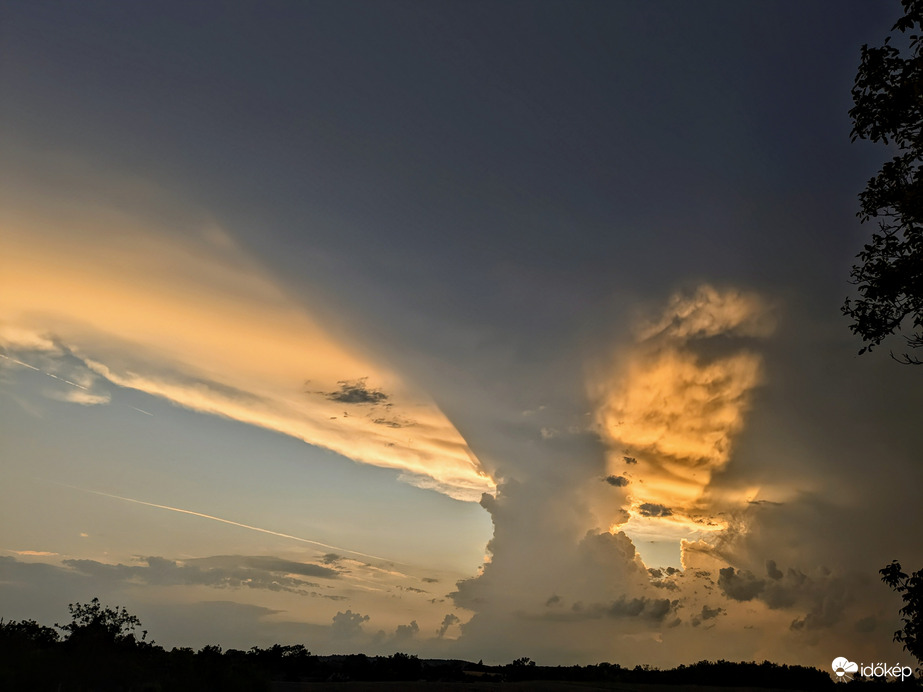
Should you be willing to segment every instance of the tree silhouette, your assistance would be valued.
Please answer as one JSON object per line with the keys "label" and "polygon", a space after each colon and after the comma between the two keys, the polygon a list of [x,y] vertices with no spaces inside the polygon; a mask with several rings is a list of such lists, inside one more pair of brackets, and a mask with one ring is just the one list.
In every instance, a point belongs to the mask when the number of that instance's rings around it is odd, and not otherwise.
{"label": "tree silhouette", "polygon": [[[93,598],[89,604],[74,603],[67,606],[73,620],[65,625],[55,625],[67,634],[66,640],[69,645],[94,646],[135,646],[138,642],[134,631],[141,626],[139,618],[131,614],[123,607],[112,608],[101,605],[98,598]],[[141,640],[146,639],[147,631],[142,631]]]}
{"label": "tree silhouette", "polygon": [[[861,208],[857,214],[863,223],[874,217],[880,228],[857,256],[860,262],[852,268],[850,275],[859,295],[858,299],[845,301],[841,311],[853,320],[850,330],[861,337],[866,344],[858,353],[869,351],[894,332],[901,333],[909,321],[909,331],[904,336],[910,349],[923,347],[923,172],[923,41],[917,31],[923,29],[923,0],[902,0],[904,14],[890,30],[900,33],[895,43],[905,43],[904,50],[895,47],[889,35],[880,48],[861,47],[861,61],[852,92],[854,107],[848,112],[853,121],[852,140],[863,139],[886,145],[897,152],[867,184],[859,196]],[[904,364],[923,364],[920,358],[906,353],[898,357],[891,355]]]}
{"label": "tree silhouette", "polygon": [[900,611],[902,618],[903,628],[894,633],[894,640],[902,643],[904,649],[912,655],[923,665],[923,569],[909,575],[903,572],[900,563],[896,560],[879,571],[884,582],[895,591],[901,594],[904,604]]}

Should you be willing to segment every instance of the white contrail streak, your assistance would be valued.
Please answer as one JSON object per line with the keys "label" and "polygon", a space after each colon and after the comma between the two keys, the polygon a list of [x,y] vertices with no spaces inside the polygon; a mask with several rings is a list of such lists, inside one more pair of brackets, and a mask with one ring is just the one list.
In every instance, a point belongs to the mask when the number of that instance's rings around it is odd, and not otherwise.
{"label": "white contrail streak", "polygon": [[[72,386],[86,391],[90,391],[88,387],[82,385],[56,375],[50,372],[41,369],[30,364],[0,353],[0,357],[4,358],[16,364],[26,367],[50,377],[66,383]],[[148,416],[154,416],[154,414],[139,408],[127,404],[128,407]]]}
{"label": "white contrail streak", "polygon": [[39,368],[2,354],[0,356],[17,364],[24,366],[33,370],[43,372]]}
{"label": "white contrail streak", "polygon": [[41,369],[32,365],[11,357],[1,354],[0,356],[14,363],[44,374],[49,377],[59,380],[73,386],[84,390],[89,391],[87,387],[58,376],[50,372]]}
{"label": "white contrail streak", "polygon": [[258,532],[322,547],[326,549],[333,550],[391,563],[395,562],[386,558],[327,544],[317,541],[254,526],[190,510],[163,505],[73,486],[64,486],[75,490],[146,506],[185,514],[211,520],[226,524],[243,528]]}

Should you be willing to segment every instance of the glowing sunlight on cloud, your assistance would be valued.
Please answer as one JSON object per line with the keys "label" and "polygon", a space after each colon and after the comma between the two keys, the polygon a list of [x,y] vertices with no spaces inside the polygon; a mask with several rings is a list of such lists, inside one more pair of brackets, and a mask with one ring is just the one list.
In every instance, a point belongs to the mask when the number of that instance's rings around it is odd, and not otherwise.
{"label": "glowing sunlight on cloud", "polygon": [[65,200],[47,204],[27,198],[6,205],[0,233],[3,251],[0,290],[0,343],[6,356],[2,365],[38,369],[59,380],[58,371],[67,370],[66,389],[49,393],[52,398],[87,405],[108,403],[111,394],[87,389],[99,377],[117,386],[137,389],[193,410],[219,415],[281,432],[368,464],[401,470],[403,480],[465,500],[475,500],[495,487],[456,429],[432,401],[408,387],[400,377],[320,326],[303,307],[295,302],[215,223],[187,221],[179,233],[141,212]]}
{"label": "glowing sunlight on cloud", "polygon": [[[717,511],[709,505],[706,492],[713,474],[729,462],[733,437],[743,429],[752,391],[761,381],[761,357],[726,337],[764,337],[774,328],[766,306],[757,296],[703,286],[690,296],[675,294],[661,316],[638,327],[636,343],[606,375],[591,382],[591,392],[598,403],[597,420],[602,435],[610,449],[607,472],[625,486],[629,520],[615,523],[632,537],[674,540],[698,537],[727,529],[727,522],[716,517]],[[725,343],[714,344],[716,337],[725,337]]]}

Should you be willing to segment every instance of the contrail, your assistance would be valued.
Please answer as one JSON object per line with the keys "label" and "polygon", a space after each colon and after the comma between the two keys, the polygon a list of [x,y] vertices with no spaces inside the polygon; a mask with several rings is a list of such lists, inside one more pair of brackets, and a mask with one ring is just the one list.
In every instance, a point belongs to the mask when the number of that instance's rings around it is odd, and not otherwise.
{"label": "contrail", "polygon": [[[0,353],[0,357],[4,358],[16,364],[26,367],[50,377],[66,383],[72,386],[86,391],[90,391],[88,387],[82,385],[72,381],[56,375],[52,373],[19,360]],[[154,414],[131,405],[125,405],[129,408],[149,416],[154,416]]]}
{"label": "contrail", "polygon": [[9,357],[1,353],[0,356],[15,363],[26,367],[36,371],[43,372],[38,368],[27,363],[25,363],[14,358]]}
{"label": "contrail", "polygon": [[88,489],[68,485],[64,487],[84,492],[137,504],[208,519],[222,523],[243,528],[262,533],[293,540],[300,542],[322,547],[331,550],[338,551],[395,564],[402,564],[386,558],[327,544],[317,541],[254,526],[190,510],[153,503]]}

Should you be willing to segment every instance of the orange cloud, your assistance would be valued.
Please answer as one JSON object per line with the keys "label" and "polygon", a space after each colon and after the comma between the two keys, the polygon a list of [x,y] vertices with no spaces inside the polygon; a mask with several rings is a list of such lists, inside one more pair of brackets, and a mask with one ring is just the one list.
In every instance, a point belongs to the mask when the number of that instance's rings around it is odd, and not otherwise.
{"label": "orange cloud", "polygon": [[590,384],[597,406],[596,419],[603,438],[610,445],[609,473],[625,476],[630,521],[622,527],[630,534],[665,538],[696,537],[726,528],[726,523],[711,515],[705,495],[713,474],[730,461],[733,438],[743,429],[752,391],[762,380],[761,356],[739,347],[729,352],[726,346],[711,356],[701,346],[715,336],[767,336],[774,327],[764,303],[755,295],[703,286],[690,296],[675,295],[662,314],[638,328],[636,342],[613,368]]}
{"label": "orange cloud", "polygon": [[[117,385],[137,389],[187,407],[279,431],[364,463],[403,470],[404,480],[460,499],[475,500],[495,487],[457,430],[432,401],[408,385],[398,374],[366,355],[364,348],[326,330],[302,305],[295,301],[217,225],[206,220],[182,219],[182,234],[160,224],[152,213],[61,199],[48,203],[25,196],[8,202],[0,226],[0,343],[12,354],[39,350],[48,358],[66,351],[84,361],[87,380],[100,376]],[[382,397],[350,400],[337,395],[345,383],[358,383],[382,393]],[[104,404],[107,395],[76,390],[52,396],[84,404]]]}

